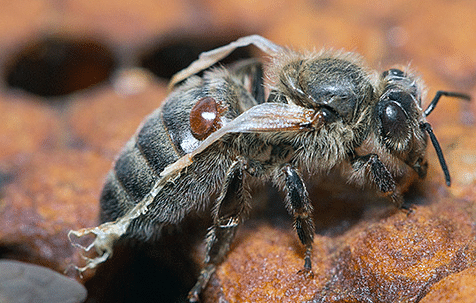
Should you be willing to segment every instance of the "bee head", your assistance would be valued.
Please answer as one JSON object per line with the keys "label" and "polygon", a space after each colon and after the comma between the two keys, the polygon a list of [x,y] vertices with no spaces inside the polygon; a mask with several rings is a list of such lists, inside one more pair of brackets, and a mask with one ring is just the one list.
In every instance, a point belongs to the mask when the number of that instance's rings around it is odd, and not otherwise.
{"label": "bee head", "polygon": [[419,90],[415,82],[401,70],[395,69],[391,69],[384,72],[381,79],[384,84],[383,90],[376,106],[376,115],[380,133],[379,137],[381,141],[388,150],[396,154],[403,154],[407,153],[414,148],[414,140],[425,140],[424,136],[420,136],[414,132],[419,129],[418,123],[421,118],[422,112],[420,108],[421,99]]}
{"label": "bee head", "polygon": [[424,158],[427,144],[428,134],[435,149],[448,186],[451,182],[448,168],[441,149],[436,137],[433,132],[430,124],[426,121],[426,117],[431,113],[442,95],[461,98],[469,100],[469,96],[462,94],[452,92],[438,91],[433,100],[425,110],[421,110],[421,86],[416,79],[404,72],[398,69],[391,69],[382,73],[381,80],[383,84],[383,88],[377,104],[375,114],[379,132],[378,136],[381,143],[390,153],[399,158],[415,170],[421,178],[425,177],[427,169],[427,164]]}

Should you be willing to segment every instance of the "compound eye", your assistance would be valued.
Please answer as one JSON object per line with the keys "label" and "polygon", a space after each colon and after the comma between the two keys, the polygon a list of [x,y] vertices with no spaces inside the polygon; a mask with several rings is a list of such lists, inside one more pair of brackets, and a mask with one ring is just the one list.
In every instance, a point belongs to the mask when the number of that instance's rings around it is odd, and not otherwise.
{"label": "compound eye", "polygon": [[324,107],[322,107],[321,110],[322,116],[326,122],[327,123],[331,123],[337,120],[337,114],[333,112],[333,111],[328,108]]}
{"label": "compound eye", "polygon": [[190,125],[193,136],[199,140],[203,140],[219,128],[220,118],[218,107],[217,103],[215,99],[211,97],[204,97],[198,101],[193,107],[190,113]]}
{"label": "compound eye", "polygon": [[382,130],[385,137],[392,137],[392,138],[404,136],[407,132],[407,116],[404,111],[399,104],[393,101],[389,101],[381,110],[380,115],[380,119],[382,123]]}
{"label": "compound eye", "polygon": [[383,72],[382,75],[383,79],[384,78],[390,75],[392,77],[401,77],[401,78],[405,77],[405,73],[402,71],[398,69],[393,68]]}

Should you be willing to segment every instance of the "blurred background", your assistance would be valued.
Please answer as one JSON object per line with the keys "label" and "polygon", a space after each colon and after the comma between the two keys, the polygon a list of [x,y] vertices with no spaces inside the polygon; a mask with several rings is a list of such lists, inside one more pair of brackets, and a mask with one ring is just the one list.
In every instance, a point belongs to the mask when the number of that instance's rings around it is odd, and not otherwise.
{"label": "blurred background", "polygon": [[[397,64],[411,67],[421,75],[428,87],[428,95],[433,96],[439,89],[465,92],[476,97],[476,1],[421,0],[364,1],[344,0],[242,0],[238,1],[188,0],[135,1],[37,0],[3,1],[0,8],[0,258],[20,260],[45,266],[60,272],[82,261],[67,239],[68,230],[98,225],[98,198],[104,178],[117,154],[145,116],[159,106],[166,95],[166,85],[169,78],[197,58],[200,53],[228,43],[242,36],[259,34],[277,43],[299,49],[319,50],[324,47],[359,52],[371,68],[381,71]],[[86,273],[82,283],[86,283],[90,294],[88,302],[155,300],[159,297],[180,301],[193,282],[200,266],[195,256],[183,263],[175,263],[179,249],[203,252],[203,248],[190,248],[203,238],[207,227],[204,222],[203,234],[186,243],[175,243],[172,249],[166,240],[176,241],[173,232],[146,258],[133,261],[132,269],[119,268],[131,251],[126,247],[113,264],[102,271],[109,278],[100,278],[112,285],[115,278],[119,286],[109,287],[94,279],[94,272]],[[467,103],[456,100],[442,100],[430,118],[444,150],[453,176],[453,185],[449,192],[445,189],[434,151],[429,152],[431,165],[425,193],[466,201],[461,212],[468,222],[475,222],[474,202],[476,183],[476,162],[474,127],[475,102]],[[324,205],[317,228],[323,238],[333,235],[333,227],[341,234],[365,218],[363,206],[344,204],[329,217]],[[235,51],[229,60],[262,56],[260,52],[251,47]],[[153,281],[158,272],[169,271],[171,266],[175,276]],[[148,267],[158,255],[167,255],[167,263]],[[323,275],[310,293],[315,294],[328,282]],[[215,281],[217,293],[227,298],[220,283]],[[464,240],[475,237],[470,226]],[[134,285],[135,291],[125,291],[123,285]],[[424,292],[425,296],[438,279],[431,282]],[[341,212],[350,208],[359,208],[356,213]],[[467,266],[453,272],[474,267],[469,260]],[[210,303],[220,296],[210,293]],[[73,271],[67,271],[70,277],[78,277]],[[330,260],[325,270],[334,268]],[[234,297],[237,302],[244,297]]]}

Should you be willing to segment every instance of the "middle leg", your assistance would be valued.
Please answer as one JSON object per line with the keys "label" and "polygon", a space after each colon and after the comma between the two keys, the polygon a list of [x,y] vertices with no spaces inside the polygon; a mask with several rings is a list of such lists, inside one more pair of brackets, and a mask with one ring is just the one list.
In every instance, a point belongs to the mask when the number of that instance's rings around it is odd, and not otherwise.
{"label": "middle leg", "polygon": [[241,222],[244,215],[249,207],[250,195],[245,183],[245,177],[246,161],[242,159],[234,161],[228,170],[224,184],[213,211],[213,217],[214,223],[207,236],[207,251],[205,259],[205,267],[201,270],[200,275],[195,285],[189,293],[188,298],[191,302],[198,302],[200,293],[207,284],[211,276],[215,271],[217,265],[221,263],[229,250],[232,241],[235,235],[237,227]]}
{"label": "middle leg", "polygon": [[288,210],[294,219],[294,227],[302,244],[306,247],[306,252],[304,260],[304,267],[303,272],[313,277],[311,259],[313,239],[314,239],[314,223],[312,217],[312,212],[313,208],[308,196],[308,193],[302,179],[294,168],[293,168],[288,164],[281,169],[284,174],[284,188],[286,195],[285,203]]}

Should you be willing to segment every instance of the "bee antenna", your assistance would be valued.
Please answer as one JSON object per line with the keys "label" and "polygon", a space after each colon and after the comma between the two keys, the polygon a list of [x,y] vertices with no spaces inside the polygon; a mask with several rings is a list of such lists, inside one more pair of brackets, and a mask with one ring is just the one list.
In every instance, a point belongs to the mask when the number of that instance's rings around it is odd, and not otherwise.
{"label": "bee antenna", "polygon": [[447,164],[446,163],[442,150],[438,141],[434,133],[430,124],[426,122],[420,125],[422,129],[424,129],[429,135],[432,143],[434,147],[440,163],[442,169],[444,173],[447,186],[451,186],[451,179]]}
{"label": "bee antenna", "polygon": [[[426,122],[419,126],[426,131],[429,135],[436,152],[442,169],[444,173],[447,186],[451,186],[451,180],[449,171],[442,151],[438,141],[434,133],[430,124]],[[433,99],[428,106],[424,111],[424,116],[426,117],[433,111],[441,97],[441,96],[445,96],[458,98],[469,101],[472,98],[468,95],[463,93],[444,91],[437,91]]]}
{"label": "bee antenna", "polygon": [[468,101],[471,99],[469,95],[461,93],[456,92],[442,91],[437,91],[434,98],[425,110],[424,112],[424,116],[426,117],[433,111],[442,95],[443,96],[445,96],[458,98],[463,99]]}

